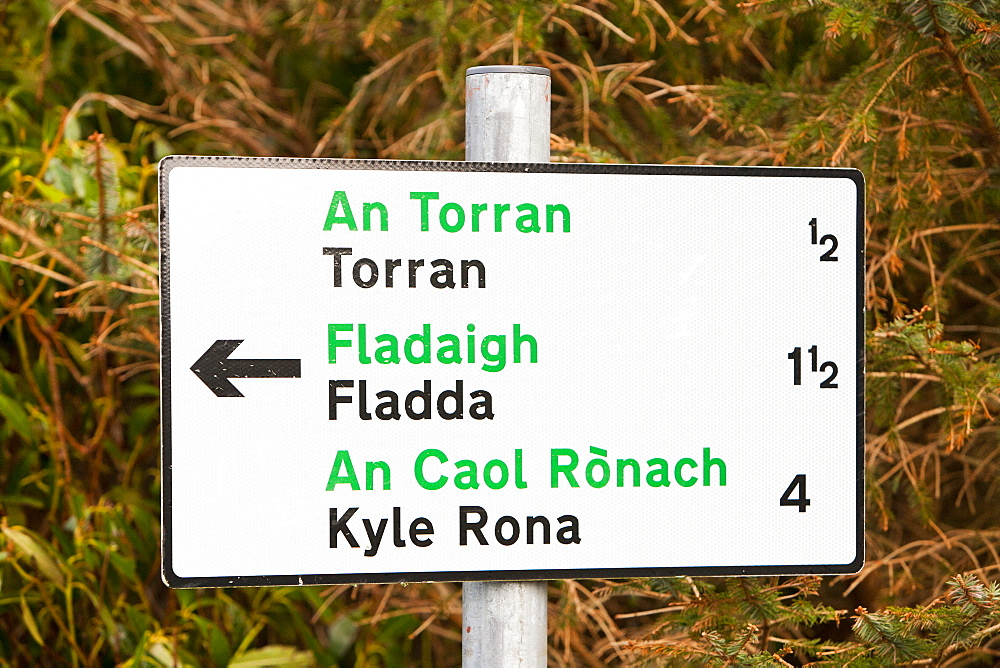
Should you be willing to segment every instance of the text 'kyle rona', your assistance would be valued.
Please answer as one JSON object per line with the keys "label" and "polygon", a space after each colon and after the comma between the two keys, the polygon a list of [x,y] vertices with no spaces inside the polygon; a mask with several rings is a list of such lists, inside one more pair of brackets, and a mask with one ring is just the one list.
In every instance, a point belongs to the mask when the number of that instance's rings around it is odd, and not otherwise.
{"label": "text 'kyle rona'", "polygon": [[[414,323],[412,331],[379,333],[377,326],[362,322],[338,322],[327,324],[328,363],[335,364],[347,354],[362,365],[434,364],[439,365],[474,365],[485,372],[498,373],[510,364],[538,364],[540,345],[524,323],[512,323],[501,332],[480,332],[472,322],[461,332],[441,331],[429,322]],[[411,208],[394,213],[382,202],[351,201],[346,190],[335,190],[322,229],[331,232],[386,232],[407,224],[422,232],[542,234],[565,234],[571,231],[571,212],[565,204],[454,202],[443,200],[437,191],[410,191]],[[369,394],[369,379],[335,379],[329,381],[329,420],[343,419],[347,404],[360,420],[455,419],[493,420],[493,397],[489,391],[477,388],[467,392],[462,379],[436,393],[427,379],[418,388],[380,389]],[[408,290],[488,289],[487,267],[479,259],[415,258],[368,258],[355,245],[323,246],[322,253],[331,258],[332,287],[341,289],[402,288]]]}

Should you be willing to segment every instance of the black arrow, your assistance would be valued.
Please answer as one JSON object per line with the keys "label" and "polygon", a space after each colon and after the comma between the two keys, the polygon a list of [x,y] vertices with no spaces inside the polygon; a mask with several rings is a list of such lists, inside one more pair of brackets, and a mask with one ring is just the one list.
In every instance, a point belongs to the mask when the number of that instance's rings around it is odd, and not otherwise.
{"label": "black arrow", "polygon": [[263,378],[267,377],[288,378],[301,378],[301,360],[295,359],[229,359],[229,356],[244,340],[217,340],[197,361],[191,368],[195,375],[211,389],[218,397],[241,397],[245,396],[227,379],[232,378]]}

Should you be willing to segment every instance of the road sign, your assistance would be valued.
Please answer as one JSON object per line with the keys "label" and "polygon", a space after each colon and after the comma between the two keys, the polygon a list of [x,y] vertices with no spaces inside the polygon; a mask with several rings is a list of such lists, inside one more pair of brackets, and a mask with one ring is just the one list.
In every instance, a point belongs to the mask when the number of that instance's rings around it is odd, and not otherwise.
{"label": "road sign", "polygon": [[859,570],[863,559],[863,177],[855,170],[624,165],[459,163],[256,158],[169,157],[160,164],[162,287],[163,577],[170,586],[201,586],[741,574],[844,573]]}

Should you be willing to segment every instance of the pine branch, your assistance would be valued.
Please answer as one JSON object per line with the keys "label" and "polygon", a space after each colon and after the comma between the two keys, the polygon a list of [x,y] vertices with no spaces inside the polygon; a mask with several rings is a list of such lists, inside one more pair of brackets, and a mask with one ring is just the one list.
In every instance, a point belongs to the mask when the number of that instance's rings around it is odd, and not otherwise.
{"label": "pine branch", "polygon": [[942,651],[938,658],[939,661],[954,652],[965,647],[971,646],[974,642],[987,637],[995,633],[1000,632],[1000,624],[997,624],[981,630],[973,634],[968,638],[963,641],[956,642],[950,645]]}
{"label": "pine branch", "polygon": [[961,80],[963,88],[975,107],[987,139],[994,154],[994,158],[1000,158],[1000,133],[994,120],[990,114],[978,89],[972,80],[972,76],[961,57],[949,33],[943,28],[933,2],[930,0],[926,0],[928,11],[934,23],[935,35],[959,76]]}

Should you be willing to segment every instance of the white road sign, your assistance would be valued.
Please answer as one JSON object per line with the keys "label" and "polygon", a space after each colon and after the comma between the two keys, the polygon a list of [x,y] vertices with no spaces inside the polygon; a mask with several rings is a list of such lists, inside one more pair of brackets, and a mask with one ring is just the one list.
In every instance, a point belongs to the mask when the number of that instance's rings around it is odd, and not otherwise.
{"label": "white road sign", "polygon": [[571,164],[523,164],[174,157],[160,163],[162,283],[163,577],[168,586],[201,586],[646,576],[855,572],[863,562],[863,177],[855,170]]}

